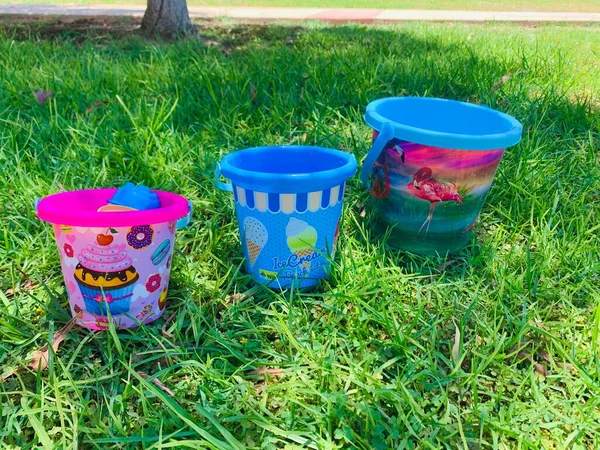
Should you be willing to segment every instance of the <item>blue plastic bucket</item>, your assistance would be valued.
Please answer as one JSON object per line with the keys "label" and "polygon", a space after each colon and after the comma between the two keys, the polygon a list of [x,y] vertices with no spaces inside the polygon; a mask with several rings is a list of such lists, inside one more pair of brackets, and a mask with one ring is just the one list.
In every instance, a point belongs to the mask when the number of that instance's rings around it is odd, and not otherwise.
{"label": "blue plastic bucket", "polygon": [[366,106],[365,122],[373,128],[373,145],[365,159],[360,178],[371,193],[373,227],[388,237],[387,242],[390,246],[422,254],[445,254],[457,251],[469,242],[478,217],[505,149],[521,141],[522,125],[511,116],[484,106],[436,98],[396,97],[377,100]]}
{"label": "blue plastic bucket", "polygon": [[[356,172],[357,163],[353,155],[336,150],[310,146],[275,146],[246,149],[228,155],[216,166],[215,177],[218,188],[233,192],[242,245],[246,259],[246,268],[255,280],[272,288],[286,288],[292,286],[303,288],[313,286],[328,275],[330,263],[334,256],[340,221],[346,180]],[[231,180],[231,184],[220,182],[220,175]]]}

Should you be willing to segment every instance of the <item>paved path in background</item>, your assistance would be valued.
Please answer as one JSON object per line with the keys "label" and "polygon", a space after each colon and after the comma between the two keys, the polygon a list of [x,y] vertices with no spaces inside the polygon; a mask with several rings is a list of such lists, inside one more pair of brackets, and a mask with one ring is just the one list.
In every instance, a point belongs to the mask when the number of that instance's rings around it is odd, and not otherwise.
{"label": "paved path in background", "polygon": [[[214,19],[225,18],[241,21],[294,21],[311,20],[333,22],[388,23],[410,21],[488,22],[492,21],[509,22],[589,22],[600,22],[600,13],[520,12],[453,11],[419,10],[348,9],[308,8],[215,7],[202,7],[190,6],[189,11],[191,17],[199,19]],[[11,5],[0,5],[0,15],[65,16],[120,16],[139,17],[143,16],[145,5],[47,5],[13,4]]]}

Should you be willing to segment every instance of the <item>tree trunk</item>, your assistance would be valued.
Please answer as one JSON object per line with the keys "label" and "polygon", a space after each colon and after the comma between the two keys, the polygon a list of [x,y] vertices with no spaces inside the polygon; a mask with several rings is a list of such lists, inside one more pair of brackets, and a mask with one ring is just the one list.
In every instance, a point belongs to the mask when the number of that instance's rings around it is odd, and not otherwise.
{"label": "tree trunk", "polygon": [[147,35],[158,35],[164,38],[169,39],[192,33],[194,29],[191,23],[187,7],[186,0],[147,0],[147,7],[142,22],[141,29]]}

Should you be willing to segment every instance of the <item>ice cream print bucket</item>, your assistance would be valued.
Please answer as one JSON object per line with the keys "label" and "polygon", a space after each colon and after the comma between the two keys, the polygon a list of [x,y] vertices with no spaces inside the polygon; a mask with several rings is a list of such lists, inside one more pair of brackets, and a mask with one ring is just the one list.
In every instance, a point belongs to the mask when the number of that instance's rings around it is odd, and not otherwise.
{"label": "ice cream print bucket", "polygon": [[160,317],[165,309],[176,229],[189,223],[191,211],[188,201],[183,197],[169,192],[151,191],[146,187],[129,184],[120,189],[99,189],[64,192],[49,196],[39,201],[36,208],[38,217],[52,224],[58,249],[72,314],[78,318],[81,325],[94,330],[107,329],[110,315],[118,328],[130,328],[151,322]]}
{"label": "ice cream print bucket", "polygon": [[505,148],[516,144],[521,140],[522,125],[513,117],[486,107],[456,101],[432,98],[399,97],[381,99],[368,104],[364,121],[373,128],[373,144],[365,160],[361,173],[361,180],[371,194],[372,225],[382,233],[386,232],[390,246],[421,254],[445,254],[457,251],[468,243]]}
{"label": "ice cream print bucket", "polygon": [[[246,260],[246,268],[255,280],[272,288],[306,288],[314,285],[328,274],[330,262],[334,256],[339,229],[346,180],[355,173],[357,164],[353,155],[337,150],[308,146],[277,146],[246,149],[227,155],[217,166],[215,173],[216,181],[219,188],[233,193],[241,240]],[[231,180],[231,184],[220,181],[221,175]]]}

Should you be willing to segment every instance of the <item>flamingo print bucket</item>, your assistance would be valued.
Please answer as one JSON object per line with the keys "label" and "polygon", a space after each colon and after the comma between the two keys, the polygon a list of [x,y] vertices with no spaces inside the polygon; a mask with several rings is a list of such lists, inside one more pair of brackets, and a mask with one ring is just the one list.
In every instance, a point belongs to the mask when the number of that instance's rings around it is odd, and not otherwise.
{"label": "flamingo print bucket", "polygon": [[[218,188],[233,193],[241,240],[246,260],[247,271],[260,283],[272,288],[306,288],[317,284],[320,279],[327,277],[331,261],[334,257],[339,229],[346,180],[355,173],[357,164],[353,155],[336,150],[309,146],[282,146],[245,149],[225,156],[214,172]],[[220,182],[221,175],[231,180],[231,184]]]}
{"label": "flamingo print bucket", "polygon": [[364,121],[373,128],[373,144],[365,160],[361,174],[362,183],[370,190],[373,226],[379,231],[388,235],[387,243],[393,247],[420,254],[446,254],[458,251],[468,243],[505,148],[517,144],[521,139],[522,125],[510,116],[486,107],[456,101],[433,98],[398,97],[381,99],[368,104]]}
{"label": "flamingo print bucket", "polygon": [[107,201],[115,196],[117,189],[94,189],[59,193],[42,199],[37,205],[37,214],[42,220],[52,223],[59,252],[62,270],[73,317],[78,317],[78,324],[93,330],[107,329],[111,317],[117,328],[130,328],[151,322],[159,318],[165,310],[176,229],[189,222],[190,208],[185,198],[169,192],[155,191],[160,207],[139,211],[116,207],[108,212],[97,211],[108,205]]}

